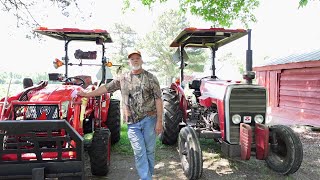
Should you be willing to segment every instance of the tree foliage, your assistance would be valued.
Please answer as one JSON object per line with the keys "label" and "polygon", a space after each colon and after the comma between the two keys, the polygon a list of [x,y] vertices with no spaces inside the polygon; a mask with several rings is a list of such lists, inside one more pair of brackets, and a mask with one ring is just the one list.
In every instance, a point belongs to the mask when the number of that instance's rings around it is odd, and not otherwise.
{"label": "tree foliage", "polygon": [[[205,21],[212,22],[213,26],[217,26],[230,27],[233,23],[238,21],[246,26],[251,22],[256,22],[256,18],[253,13],[253,12],[259,5],[260,0],[179,0],[179,3],[181,12],[189,12],[194,15],[202,17]],[[85,1],[79,0],[44,0],[40,1],[36,0],[0,0],[0,8],[5,11],[15,16],[17,20],[16,23],[17,27],[23,26],[32,28],[40,25],[39,20],[39,16],[45,16],[46,14],[45,8],[42,10],[36,7],[37,5],[42,3],[45,4],[50,5],[50,7],[56,7],[60,8],[63,15],[68,17],[70,14],[69,7],[74,6],[79,10],[81,9],[79,5]],[[158,2],[163,3],[167,2],[169,0],[139,0],[137,1],[146,6],[150,7]],[[130,7],[132,3],[130,2],[135,2],[138,0],[123,0],[124,5],[125,9]],[[299,0],[299,7],[303,7],[307,5],[310,0]]]}
{"label": "tree foliage", "polygon": [[152,31],[147,34],[142,43],[143,49],[147,51],[149,55],[152,59],[152,61],[144,60],[146,64],[151,66],[153,71],[156,71],[159,76],[163,78],[159,81],[166,81],[166,84],[171,82],[171,79],[179,73],[178,65],[172,60],[172,56],[174,53],[174,49],[170,48],[169,46],[171,42],[180,31],[180,30],[188,25],[186,18],[176,11],[171,10],[159,16],[156,22]]}
{"label": "tree foliage", "polygon": [[42,80],[48,80],[48,74],[46,73],[36,73],[32,72],[28,73],[21,73],[5,72],[1,72],[0,75],[0,84],[6,84],[10,82],[10,79],[12,84],[22,84],[23,78],[31,78],[35,84],[41,81]]}
{"label": "tree foliage", "polygon": [[[174,77],[179,77],[178,75],[180,71],[179,67],[179,63],[173,61],[173,55],[176,49],[169,47],[171,43],[180,32],[184,28],[188,27],[188,23],[184,15],[177,11],[173,10],[169,10],[161,15],[159,17],[155,22],[156,22],[152,31],[148,33],[141,43],[141,47],[146,51],[151,59],[149,60],[144,59],[145,63],[151,67],[153,71],[156,71],[162,81],[165,81],[165,85],[171,83]],[[190,71],[203,71],[203,66],[205,59],[202,54],[202,50],[189,49],[188,54],[191,60],[189,61],[187,66]]]}
{"label": "tree foliage", "polygon": [[[11,13],[16,17],[17,21],[17,28],[21,25],[33,26],[37,25],[38,26],[40,25],[35,17],[35,13],[33,11],[33,7],[40,1],[34,0],[13,0],[15,1],[9,0],[1,0],[1,4],[3,7],[3,11],[8,11],[6,12]],[[77,0],[47,0],[47,2],[57,6],[61,9],[63,14],[67,16],[66,10],[69,5],[70,7],[70,4],[75,3],[77,6]]]}
{"label": "tree foliage", "polygon": [[302,7],[306,6],[308,4],[309,0],[300,0],[299,3],[299,8]]}
{"label": "tree foliage", "polygon": [[[49,15],[47,10],[48,8],[53,9],[51,8],[56,8],[58,13],[60,11],[63,17],[71,17],[75,16],[82,19],[84,21],[92,16],[90,13],[85,13],[80,10],[85,8],[80,6],[80,4],[84,4],[82,0],[40,0],[42,1],[36,0],[0,0],[0,7],[2,11],[14,16],[16,20],[15,23],[17,28],[23,27],[29,29],[29,31],[34,37],[39,36],[33,32],[33,29],[42,25],[47,21]],[[30,34],[27,34],[26,38],[31,38]]]}
{"label": "tree foliage", "polygon": [[122,66],[122,68],[127,69],[128,67],[127,59],[128,51],[133,50],[136,45],[137,38],[137,33],[130,27],[124,24],[119,23],[115,23],[111,29],[110,33],[112,34],[113,44],[112,42],[112,47],[114,51],[111,55],[111,61],[113,64],[117,64]]}
{"label": "tree foliage", "polygon": [[[256,22],[256,18],[252,12],[259,6],[259,0],[180,0],[179,3],[180,7],[180,11],[185,13],[189,12],[194,15],[202,17],[206,21],[213,23],[213,27],[214,26],[230,27],[234,22],[239,22],[247,27],[250,22]],[[150,7],[158,1],[155,0],[139,0],[144,5]],[[132,0],[124,0],[127,7],[129,7]],[[159,0],[160,4],[169,1],[167,0]]]}

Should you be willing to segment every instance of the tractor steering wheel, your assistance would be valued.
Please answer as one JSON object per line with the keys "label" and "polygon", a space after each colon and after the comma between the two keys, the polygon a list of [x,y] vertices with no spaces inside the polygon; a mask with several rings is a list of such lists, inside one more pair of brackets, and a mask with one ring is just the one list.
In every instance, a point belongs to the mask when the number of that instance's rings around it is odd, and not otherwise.
{"label": "tractor steering wheel", "polygon": [[65,83],[68,84],[82,86],[85,84],[85,81],[82,79],[78,77],[67,77],[69,78],[65,79]]}

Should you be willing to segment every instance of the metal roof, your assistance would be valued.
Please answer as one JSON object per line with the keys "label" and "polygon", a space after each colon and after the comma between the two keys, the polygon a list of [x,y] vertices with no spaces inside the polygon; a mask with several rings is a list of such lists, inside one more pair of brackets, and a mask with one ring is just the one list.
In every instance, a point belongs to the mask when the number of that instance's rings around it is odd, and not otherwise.
{"label": "metal roof", "polygon": [[99,29],[87,30],[75,28],[71,28],[53,29],[49,29],[45,27],[40,27],[34,30],[34,31],[43,35],[44,35],[60,40],[71,40],[90,41],[96,41],[98,37],[100,39],[105,43],[110,43],[113,41],[112,40],[109,33],[105,30]]}
{"label": "metal roof", "polygon": [[248,34],[248,31],[243,29],[235,29],[213,28],[204,29],[198,28],[184,28],[180,33],[170,45],[170,47],[178,47],[182,45],[185,45],[189,47],[200,47],[204,48],[212,46],[213,47],[218,48],[231,42],[244,36]]}
{"label": "metal roof", "polygon": [[320,60],[320,49],[316,49],[318,50],[313,50],[308,52],[302,53],[292,54],[288,56],[279,58],[275,58],[267,60],[266,62],[258,66],[265,66],[272,65],[285,64],[298,62],[311,61],[315,61]]}

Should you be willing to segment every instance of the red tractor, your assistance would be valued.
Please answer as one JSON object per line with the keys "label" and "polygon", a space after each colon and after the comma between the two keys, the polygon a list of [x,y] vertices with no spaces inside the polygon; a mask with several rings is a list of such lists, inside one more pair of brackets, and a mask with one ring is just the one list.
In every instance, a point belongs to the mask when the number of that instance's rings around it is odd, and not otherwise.
{"label": "red tractor", "polygon": [[[183,170],[188,179],[197,179],[202,175],[203,161],[199,138],[213,139],[221,145],[221,151],[228,157],[241,157],[242,160],[248,160],[253,155],[260,160],[265,160],[268,167],[277,172],[284,175],[291,174],[297,171],[302,163],[303,155],[302,143],[299,138],[290,127],[281,125],[268,126],[266,123],[267,93],[266,88],[260,86],[252,83],[255,74],[252,69],[251,30],[215,28],[206,29],[186,28],[177,36],[170,46],[179,48],[180,66],[181,72],[180,83],[174,83],[169,87],[163,89],[164,110],[163,123],[163,132],[160,137],[163,144],[173,145],[177,142]],[[224,80],[219,80],[215,73],[215,53],[220,47],[247,35],[248,37],[248,49],[246,53],[246,71],[243,77],[247,82]],[[183,86],[184,78],[184,70],[185,64],[184,59],[186,55],[184,49],[188,47],[199,48],[209,48],[212,53],[212,75],[198,79],[194,79],[189,85],[195,100],[193,101],[186,97]]]}
{"label": "red tractor", "polygon": [[[85,179],[84,168],[84,150],[87,149],[90,159],[92,175],[104,176],[108,173],[110,162],[110,146],[120,140],[120,101],[115,99],[111,99],[112,94],[107,93],[97,97],[87,98],[79,97],[76,93],[80,90],[93,90],[111,79],[106,79],[106,66],[112,66],[105,56],[105,43],[111,43],[112,39],[107,31],[98,29],[92,30],[83,30],[74,28],[54,29],[50,29],[41,27],[35,30],[35,32],[47,36],[64,41],[64,46],[65,54],[63,61],[56,59],[54,63],[55,68],[65,65],[65,74],[53,73],[49,73],[49,80],[56,81],[53,85],[44,80],[34,85],[31,79],[27,78],[23,80],[25,89],[21,92],[13,96],[2,98],[0,106],[0,136],[1,140],[0,157],[0,179],[3,178],[21,179],[25,178],[40,179],[48,178],[71,179]],[[82,63],[82,60],[93,60],[97,58],[97,51],[83,51],[79,49],[75,51],[74,56],[80,63],[72,63],[69,58],[68,53],[69,42],[79,42],[77,41],[90,42],[98,47],[101,46],[101,64]],[[99,85],[92,84],[91,76],[83,75],[68,77],[68,69],[71,66],[86,66],[84,65],[97,66],[101,67],[102,76]]]}

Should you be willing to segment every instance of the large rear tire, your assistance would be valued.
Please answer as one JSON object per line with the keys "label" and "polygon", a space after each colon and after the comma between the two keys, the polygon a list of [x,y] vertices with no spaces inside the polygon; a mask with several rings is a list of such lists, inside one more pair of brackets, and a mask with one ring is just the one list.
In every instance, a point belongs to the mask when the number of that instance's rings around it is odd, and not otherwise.
{"label": "large rear tire", "polygon": [[178,95],[175,90],[168,88],[166,88],[162,90],[163,98],[163,104],[164,108],[163,113],[163,119],[162,123],[163,127],[163,131],[160,137],[161,142],[164,144],[168,145],[172,145],[176,143],[178,138],[180,128],[179,127],[179,123],[181,122],[182,118],[182,112],[179,106],[179,99]]}
{"label": "large rear tire", "polygon": [[116,143],[120,140],[121,126],[120,115],[121,117],[120,110],[120,101],[116,99],[111,99],[110,102],[108,113],[107,120],[105,123],[106,126],[110,129],[111,135],[111,144],[115,144]]}
{"label": "large rear tire", "polygon": [[281,174],[286,175],[291,174],[295,172],[299,169],[303,159],[303,149],[302,144],[299,138],[290,127],[281,125],[275,125],[270,127],[270,139],[269,137],[270,147],[269,154],[266,160],[266,162],[269,168]]}
{"label": "large rear tire", "polygon": [[200,178],[202,174],[203,169],[203,165],[202,152],[198,138],[194,129],[188,126],[186,126],[180,130],[178,141],[179,155],[180,155],[181,163],[184,173],[187,177],[190,180],[192,180]]}
{"label": "large rear tire", "polygon": [[104,129],[97,129],[94,133],[91,146],[90,147],[88,151],[89,157],[90,157],[91,169],[92,175],[101,176],[105,176],[108,174],[110,163],[110,133],[109,129],[102,128]]}

